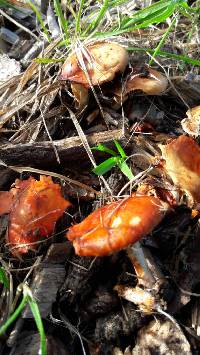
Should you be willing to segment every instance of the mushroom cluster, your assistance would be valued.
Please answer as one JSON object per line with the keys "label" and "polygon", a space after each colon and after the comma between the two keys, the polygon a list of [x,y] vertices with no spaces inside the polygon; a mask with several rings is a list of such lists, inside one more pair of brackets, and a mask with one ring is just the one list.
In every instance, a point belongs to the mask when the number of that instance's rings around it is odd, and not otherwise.
{"label": "mushroom cluster", "polygon": [[[125,47],[113,42],[97,42],[78,49],[74,53],[70,54],[63,65],[60,78],[61,80],[65,80],[71,83],[72,91],[76,100],[79,104],[79,108],[84,106],[87,102],[88,88],[96,86],[102,86],[102,84],[112,81],[119,73],[124,73],[129,63],[129,56]],[[100,88],[106,93],[111,91],[114,96],[116,101],[120,100],[124,101],[127,97],[128,93],[138,90],[141,91],[147,95],[158,95],[166,91],[168,85],[168,81],[166,77],[158,71],[147,66],[143,66],[142,68],[132,68],[130,73],[127,74],[123,79],[123,84],[119,84],[120,80],[112,85],[112,88]]]}

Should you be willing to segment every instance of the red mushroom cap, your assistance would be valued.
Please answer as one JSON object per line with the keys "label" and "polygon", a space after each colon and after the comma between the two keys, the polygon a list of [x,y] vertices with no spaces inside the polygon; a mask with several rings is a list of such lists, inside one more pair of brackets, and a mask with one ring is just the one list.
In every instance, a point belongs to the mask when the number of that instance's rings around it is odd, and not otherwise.
{"label": "red mushroom cap", "polygon": [[155,227],[162,219],[169,206],[155,197],[151,196],[133,196],[121,201],[112,203],[97,210],[92,213],[80,223],[70,228],[66,236],[69,240],[73,240],[73,244],[76,254],[83,256],[100,256],[107,255],[124,248],[136,242],[144,236],[152,231]]}

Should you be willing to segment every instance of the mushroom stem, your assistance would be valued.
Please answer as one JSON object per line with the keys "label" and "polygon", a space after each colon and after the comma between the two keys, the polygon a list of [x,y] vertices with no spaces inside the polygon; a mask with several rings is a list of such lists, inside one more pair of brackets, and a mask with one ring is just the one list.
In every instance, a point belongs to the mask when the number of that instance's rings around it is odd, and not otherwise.
{"label": "mushroom stem", "polygon": [[140,241],[138,241],[127,249],[128,256],[134,266],[135,272],[138,278],[138,284],[144,286],[148,288],[152,288],[155,284],[155,279],[150,269],[146,258],[145,257],[144,249],[141,245]]}
{"label": "mushroom stem", "polygon": [[159,297],[158,293],[164,281],[164,277],[156,265],[152,257],[150,252],[146,248],[142,247],[139,241],[132,246],[127,249],[128,256],[133,264],[136,274],[138,278],[138,284],[134,287],[125,287],[122,285],[118,285],[114,288],[118,293],[118,295],[138,305],[139,309],[143,312],[149,314],[156,310],[161,309],[166,306],[163,300]]}

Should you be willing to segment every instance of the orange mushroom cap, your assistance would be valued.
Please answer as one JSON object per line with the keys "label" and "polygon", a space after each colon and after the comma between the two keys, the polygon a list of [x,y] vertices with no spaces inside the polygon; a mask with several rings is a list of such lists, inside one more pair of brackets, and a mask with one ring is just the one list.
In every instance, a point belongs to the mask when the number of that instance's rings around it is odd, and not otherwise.
{"label": "orange mushroom cap", "polygon": [[[53,183],[53,182],[50,176],[40,176],[40,182],[31,177],[24,181],[16,180],[15,186],[10,192],[1,192],[0,197],[0,211],[4,213],[6,212],[10,212],[9,217],[9,222],[7,234],[7,240],[11,246],[20,246],[13,253],[26,253],[30,248],[30,243],[34,243],[39,241],[44,237],[50,236],[53,232],[56,222],[62,215],[64,211],[70,204],[70,202],[64,199],[61,194],[61,189],[60,185]],[[5,196],[10,196],[10,206],[5,200]],[[33,244],[32,249],[37,248]]]}
{"label": "orange mushroom cap", "polygon": [[97,210],[92,213],[80,223],[69,228],[67,235],[66,235],[68,239],[73,241],[73,245],[77,254],[81,256],[99,256],[108,255],[114,252],[122,249],[136,242],[141,238],[152,231],[155,227],[162,219],[165,213],[170,206],[154,196],[132,196],[125,200],[112,203]]}

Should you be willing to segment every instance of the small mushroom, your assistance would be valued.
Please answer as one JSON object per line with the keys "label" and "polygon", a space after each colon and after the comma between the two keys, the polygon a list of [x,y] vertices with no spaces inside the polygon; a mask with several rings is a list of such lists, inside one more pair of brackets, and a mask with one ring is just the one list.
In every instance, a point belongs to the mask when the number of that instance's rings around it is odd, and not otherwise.
{"label": "small mushroom", "polygon": [[82,84],[85,88],[89,88],[92,85],[100,85],[104,83],[112,80],[118,72],[123,72],[128,63],[129,58],[126,49],[122,46],[116,43],[110,42],[98,42],[85,47],[81,51],[80,49],[70,55],[65,62],[62,68],[61,77],[59,77],[63,80],[68,80],[71,82]]}
{"label": "small mushroom", "polygon": [[183,119],[181,122],[182,127],[184,131],[190,135],[195,136],[193,137],[198,137],[200,133],[200,106],[193,107],[195,108],[190,109],[186,112],[187,118]]}
{"label": "small mushroom", "polygon": [[164,158],[165,162],[164,166],[168,174],[171,178],[174,184],[178,186],[182,191],[184,191],[198,203],[200,202],[200,148],[194,140],[190,137],[182,135],[169,143],[165,145],[161,145],[160,148],[162,152],[162,157]]}
{"label": "small mushroom", "polygon": [[147,95],[157,95],[161,94],[166,91],[168,85],[168,81],[166,77],[162,74],[156,70],[149,67],[145,66],[145,70],[141,71],[135,69],[125,83],[124,87],[120,86],[119,86],[114,90],[114,94],[121,97],[122,93],[124,97],[126,95],[130,92],[134,91],[139,90],[143,92]]}
{"label": "small mushroom", "polygon": [[69,240],[73,241],[73,245],[77,254],[81,256],[100,256],[107,255],[120,250],[136,242],[144,236],[150,233],[160,222],[169,208],[168,204],[153,196],[148,196],[134,195],[126,199],[113,203],[98,209],[92,213],[80,223],[69,228],[69,230],[66,236]]}

